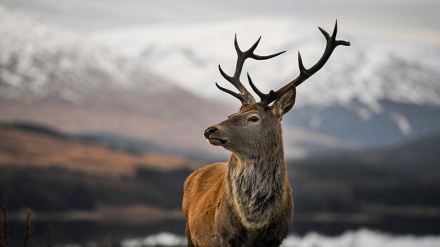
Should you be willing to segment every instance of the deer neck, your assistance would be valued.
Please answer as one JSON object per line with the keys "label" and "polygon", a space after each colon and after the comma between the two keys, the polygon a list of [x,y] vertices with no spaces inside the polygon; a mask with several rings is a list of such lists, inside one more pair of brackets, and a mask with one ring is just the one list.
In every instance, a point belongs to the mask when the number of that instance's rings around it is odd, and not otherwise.
{"label": "deer neck", "polygon": [[257,228],[264,227],[276,210],[273,205],[280,201],[283,197],[286,175],[286,169],[282,144],[274,147],[274,149],[262,155],[257,155],[251,158],[245,158],[235,154],[232,154],[229,161],[229,167],[227,180],[229,195],[232,200],[234,207],[242,221],[247,228]]}

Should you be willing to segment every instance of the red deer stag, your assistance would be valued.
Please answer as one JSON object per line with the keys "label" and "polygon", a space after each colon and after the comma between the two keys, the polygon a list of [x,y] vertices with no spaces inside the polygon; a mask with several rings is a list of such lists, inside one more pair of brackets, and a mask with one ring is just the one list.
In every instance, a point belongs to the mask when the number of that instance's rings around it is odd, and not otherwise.
{"label": "red deer stag", "polygon": [[231,115],[224,121],[206,129],[204,135],[210,144],[223,147],[232,152],[228,162],[211,164],[195,171],[189,176],[184,185],[183,210],[186,220],[186,231],[188,246],[280,246],[288,233],[293,217],[293,203],[292,194],[286,171],[283,147],[281,123],[282,118],[294,105],[296,93],[296,87],[312,75],[322,68],[338,45],[349,46],[349,42],[341,40],[336,40],[337,28],[336,22],[332,36],[319,27],[327,41],[325,50],[322,56],[315,65],[308,69],[304,67],[300,54],[298,52],[299,76],[277,91],[271,90],[267,95],[257,89],[248,74],[249,83],[254,92],[261,98],[258,103],[240,81],[240,76],[244,63],[247,58],[258,60],[270,59],[285,52],[280,52],[272,55],[260,56],[254,53],[260,39],[247,51],[241,51],[235,36],[234,44],[238,56],[234,76],[229,76],[219,67],[219,71],[226,80],[233,84],[240,93],[233,92],[216,84],[219,89],[239,99],[242,105],[239,111]]}

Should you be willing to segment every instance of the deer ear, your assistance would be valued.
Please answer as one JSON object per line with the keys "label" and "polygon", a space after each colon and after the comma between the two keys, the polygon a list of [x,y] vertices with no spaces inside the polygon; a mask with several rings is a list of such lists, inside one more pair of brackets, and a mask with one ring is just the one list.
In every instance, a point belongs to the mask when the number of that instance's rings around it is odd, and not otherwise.
{"label": "deer ear", "polygon": [[290,89],[281,94],[275,101],[271,108],[272,113],[280,118],[292,108],[295,102],[296,94],[296,87],[294,87]]}

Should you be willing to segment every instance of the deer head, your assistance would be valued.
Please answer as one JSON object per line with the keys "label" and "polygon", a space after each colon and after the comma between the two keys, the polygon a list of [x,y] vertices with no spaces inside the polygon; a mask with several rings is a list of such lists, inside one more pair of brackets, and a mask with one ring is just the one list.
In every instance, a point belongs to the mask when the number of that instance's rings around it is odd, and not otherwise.
{"label": "deer head", "polygon": [[240,92],[238,93],[222,87],[215,83],[219,89],[231,95],[240,100],[242,104],[239,111],[231,115],[225,120],[206,129],[204,135],[208,142],[214,145],[222,146],[237,155],[247,158],[253,158],[265,153],[272,152],[282,144],[281,125],[282,118],[293,106],[295,102],[296,92],[296,87],[322,68],[330,57],[334,49],[339,45],[350,46],[349,42],[341,40],[336,40],[337,28],[337,21],[331,37],[326,31],[319,27],[319,29],[326,39],[326,46],[323,54],[316,64],[308,69],[304,67],[300,53],[298,51],[298,61],[300,73],[297,77],[276,91],[272,90],[266,94],[261,92],[252,81],[248,73],[247,75],[249,83],[254,92],[259,96],[260,100],[259,102],[250,94],[240,81],[240,77],[244,63],[247,58],[251,58],[257,60],[265,60],[278,56],[286,51],[266,56],[255,55],[254,52],[260,41],[261,37],[257,40],[253,46],[246,51],[242,51],[238,46],[237,37],[235,36],[234,43],[237,54],[237,59],[235,72],[233,76],[226,75],[219,64],[219,70],[222,76],[234,86]]}

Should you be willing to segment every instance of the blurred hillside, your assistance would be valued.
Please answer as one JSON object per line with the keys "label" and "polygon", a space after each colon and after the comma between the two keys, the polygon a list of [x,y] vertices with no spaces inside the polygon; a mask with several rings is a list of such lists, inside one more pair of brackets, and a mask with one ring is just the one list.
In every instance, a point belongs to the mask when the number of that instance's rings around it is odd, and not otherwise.
{"label": "blurred hillside", "polygon": [[317,231],[333,234],[340,234],[347,228],[357,228],[361,226],[392,233],[407,234],[439,234],[436,229],[440,224],[440,199],[434,195],[440,193],[440,154],[437,147],[440,138],[439,134],[413,140],[399,144],[378,149],[373,149],[336,155],[325,155],[292,162],[289,171],[294,195],[297,200],[295,206],[296,214],[296,230],[301,232],[303,227],[313,222],[319,223],[311,227]]}
{"label": "blurred hillside", "polygon": [[[0,193],[2,198],[7,198],[11,223],[11,237],[14,242],[20,240],[22,231],[16,229],[21,226],[24,209],[30,209],[33,213],[34,223],[45,230],[47,221],[53,222],[56,233],[56,237],[60,243],[80,242],[104,239],[110,228],[116,225],[128,227],[125,232],[118,228],[111,231],[116,238],[127,237],[144,227],[151,230],[167,222],[183,222],[180,207],[182,192],[182,185],[191,170],[200,165],[183,157],[152,154],[135,154],[118,150],[102,142],[91,141],[83,136],[68,135],[46,127],[27,124],[9,124],[0,126]],[[96,227],[91,233],[80,236],[83,231]],[[47,233],[39,232],[40,238]],[[133,232],[127,231],[134,228]]]}
{"label": "blurred hillside", "polygon": [[214,117],[213,112],[219,112],[220,107],[215,104],[194,96],[162,79],[147,72],[130,60],[113,54],[107,49],[84,36],[60,29],[33,19],[20,12],[14,12],[0,7],[0,33],[3,38],[0,41],[0,121],[30,121],[56,127],[72,133],[111,133],[161,144],[163,150],[190,154],[193,150],[201,149],[207,152],[203,138],[196,138],[201,136],[204,128],[209,125]]}
{"label": "blurred hillside", "polygon": [[[215,84],[198,85],[188,91],[164,78],[148,72],[142,65],[134,60],[115,53],[87,36],[67,31],[39,21],[22,13],[0,8],[1,15],[0,34],[6,38],[0,40],[0,122],[33,122],[48,125],[70,133],[93,135],[108,138],[115,137],[147,142],[156,147],[155,151],[162,153],[177,154],[199,159],[226,159],[227,153],[207,144],[202,135],[204,129],[223,119],[235,110],[233,106],[223,103],[215,98],[208,99],[198,94],[212,88]],[[354,142],[343,142],[337,135],[317,133],[314,130],[288,124],[285,128],[287,153],[289,157],[301,157],[315,150],[344,150],[359,146]],[[188,82],[186,75],[181,78],[183,83]],[[183,66],[177,72],[184,70]]]}
{"label": "blurred hillside", "polygon": [[[293,111],[285,116],[284,125],[335,138],[334,146],[315,145],[296,139],[295,150],[304,150],[308,153],[348,148],[343,145],[337,145],[338,141],[348,144],[363,147],[391,144],[410,138],[414,138],[440,131],[440,46],[430,44],[372,38],[363,34],[353,35],[349,28],[351,24],[339,21],[338,39],[351,41],[351,47],[338,47],[322,70],[299,86],[297,98]],[[93,36],[114,51],[132,58],[151,71],[165,76],[177,85],[203,97],[238,105],[231,97],[221,92],[215,87],[214,82],[232,89],[231,85],[219,74],[217,67],[220,64],[227,74],[233,71],[236,57],[233,42],[234,35],[237,34],[239,46],[243,49],[247,49],[262,35],[261,41],[256,51],[257,54],[271,54],[281,51],[288,52],[267,61],[247,61],[244,67],[242,82],[246,85],[245,73],[249,72],[255,84],[264,92],[280,88],[298,75],[297,52],[300,51],[306,68],[310,67],[320,58],[325,46],[325,39],[310,19],[289,18],[253,18],[237,21],[224,21],[205,23],[194,23],[183,26],[162,24],[154,25],[139,25],[132,27],[118,28],[96,32]],[[333,21],[316,24],[331,32],[334,25]],[[185,78],[181,78],[181,71],[185,71]],[[173,38],[178,33],[179,39]]]}
{"label": "blurred hillside", "polygon": [[[156,151],[160,152],[184,155],[201,159],[226,158],[226,152],[221,153],[217,149],[206,144],[202,135],[204,129],[221,120],[235,110],[233,106],[214,99],[208,99],[197,94],[209,91],[215,86],[211,82],[188,89],[170,81],[168,74],[149,73],[154,67],[145,67],[135,59],[118,54],[114,49],[108,48],[88,36],[68,31],[34,19],[23,13],[0,8],[1,16],[0,34],[5,38],[0,40],[0,122],[33,122],[55,127],[63,131],[79,134],[84,133],[90,135],[143,140],[157,147]],[[300,126],[293,125],[285,127],[285,133],[290,137],[286,147],[289,158],[307,155],[310,151],[309,147],[319,150],[347,149],[352,147],[351,142],[344,143],[338,136],[314,132]],[[190,75],[185,72],[180,83],[191,83]],[[178,68],[172,73],[186,71],[185,67]],[[165,64],[163,68],[172,68]]]}
{"label": "blurred hillside", "polygon": [[[191,171],[200,164],[181,157],[170,157],[161,155],[132,153],[115,148],[112,143],[90,141],[80,136],[67,135],[46,127],[31,125],[11,124],[0,127],[0,195],[8,197],[11,225],[14,241],[19,241],[22,237],[19,230],[22,223],[24,210],[29,207],[33,212],[35,225],[44,230],[49,220],[54,226],[58,243],[81,243],[105,238],[109,231],[115,241],[158,233],[164,231],[170,231],[180,235],[184,234],[184,220],[181,212],[182,184]],[[314,230],[325,234],[338,235],[350,229],[367,228],[401,234],[439,234],[440,214],[440,199],[434,196],[440,193],[440,170],[438,149],[432,144],[440,141],[440,134],[381,149],[336,155],[322,156],[301,160],[288,161],[288,172],[295,199],[295,216],[292,232],[302,235]],[[40,231],[37,236],[43,240],[46,232]]]}

